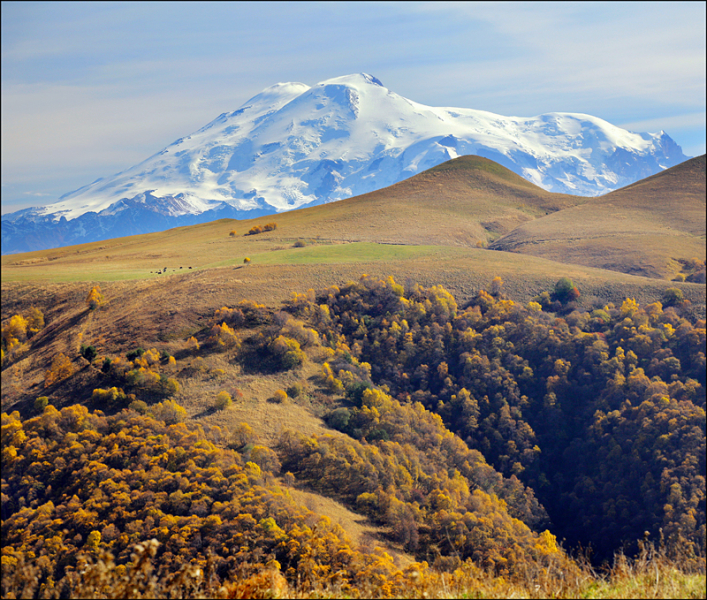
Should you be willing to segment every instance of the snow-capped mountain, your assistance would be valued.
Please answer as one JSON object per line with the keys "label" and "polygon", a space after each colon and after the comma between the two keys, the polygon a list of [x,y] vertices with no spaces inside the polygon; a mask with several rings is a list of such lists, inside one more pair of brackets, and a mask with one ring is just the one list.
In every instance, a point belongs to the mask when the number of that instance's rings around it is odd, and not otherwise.
{"label": "snow-capped mountain", "polygon": [[153,231],[225,217],[246,218],[342,199],[385,187],[462,154],[473,154],[492,159],[547,190],[589,196],[604,194],[686,160],[680,147],[665,133],[632,133],[588,114],[551,113],[529,118],[507,117],[473,109],[429,107],[407,99],[385,88],[374,76],[358,74],[328,80],[311,87],[301,83],[281,83],[264,90],[233,113],[224,113],[192,135],[182,138],[147,160],[110,178],[101,179],[63,196],[55,203],[2,216],[2,253],[46,248]]}

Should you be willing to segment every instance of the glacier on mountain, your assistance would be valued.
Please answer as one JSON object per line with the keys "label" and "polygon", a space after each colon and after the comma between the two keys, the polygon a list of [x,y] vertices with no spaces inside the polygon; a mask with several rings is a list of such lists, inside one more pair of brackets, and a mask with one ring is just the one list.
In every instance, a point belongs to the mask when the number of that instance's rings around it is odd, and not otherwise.
{"label": "glacier on mountain", "polygon": [[383,188],[457,156],[472,154],[492,159],[548,191],[593,196],[604,194],[686,160],[680,148],[666,133],[632,133],[591,115],[568,113],[550,113],[529,118],[507,117],[472,109],[430,107],[411,101],[385,88],[379,80],[365,73],[330,79],[311,87],[301,83],[279,83],[262,91],[234,112],[224,113],[193,134],[180,139],[148,159],[112,177],[100,179],[42,207],[2,216],[2,252],[6,253],[53,247],[152,231],[225,217],[248,218],[337,200]]}

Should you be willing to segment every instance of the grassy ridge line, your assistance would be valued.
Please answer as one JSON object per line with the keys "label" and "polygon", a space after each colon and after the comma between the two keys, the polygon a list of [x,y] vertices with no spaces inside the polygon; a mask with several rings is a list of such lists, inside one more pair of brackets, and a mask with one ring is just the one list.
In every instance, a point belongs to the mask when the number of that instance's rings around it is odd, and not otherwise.
{"label": "grassy ridge line", "polygon": [[563,262],[582,264],[642,274],[650,277],[673,279],[681,270],[677,259],[705,258],[705,155],[691,159],[665,171],[595,199],[591,202],[565,209],[532,221],[524,223],[494,242],[492,248],[529,254]]}
{"label": "grassy ridge line", "polygon": [[[679,267],[675,259],[704,258],[704,156],[598,199],[548,193],[490,160],[475,157],[460,157],[390,187],[354,198],[279,214],[277,230],[253,236],[243,236],[253,226],[263,226],[264,218],[244,220],[222,219],[210,223],[68,247],[2,257],[2,281],[78,281],[90,278],[103,281],[147,278],[164,267],[200,267],[236,264],[237,259],[285,249],[297,240],[317,239],[317,243],[380,242],[422,246],[477,248],[477,244],[496,243],[499,249],[523,252],[565,263],[569,261],[623,272],[672,279]],[[260,264],[297,264],[297,259],[270,257]],[[375,261],[389,255],[372,256]]]}
{"label": "grassy ridge line", "polygon": [[[475,249],[477,244],[494,239],[524,221],[586,200],[545,192],[491,161],[477,157],[464,157],[454,160],[445,168],[424,173],[380,191],[333,203],[279,214],[277,220],[278,230],[251,236],[244,235],[251,227],[264,224],[262,218],[239,221],[227,219],[155,233],[2,257],[2,281],[84,281],[90,278],[102,281],[146,278],[165,267],[203,268],[207,266],[228,265],[266,252],[284,250],[298,240],[316,239],[317,243],[380,242],[421,246],[462,247]],[[371,245],[363,256],[345,256],[342,260],[397,259],[398,255],[384,250],[371,251]],[[263,264],[277,264],[281,258],[269,257]],[[311,260],[329,262],[336,259],[312,256]],[[283,264],[294,264],[299,261],[284,257]]]}

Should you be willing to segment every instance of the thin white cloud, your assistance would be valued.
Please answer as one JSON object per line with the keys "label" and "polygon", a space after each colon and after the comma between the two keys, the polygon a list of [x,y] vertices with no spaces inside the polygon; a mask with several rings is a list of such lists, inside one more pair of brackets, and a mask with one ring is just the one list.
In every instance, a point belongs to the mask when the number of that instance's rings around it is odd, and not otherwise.
{"label": "thin white cloud", "polygon": [[471,23],[484,23],[496,33],[501,43],[510,40],[518,51],[511,56],[479,62],[475,57],[468,61],[478,81],[492,85],[504,80],[507,87],[517,85],[521,93],[523,83],[532,80],[558,91],[592,91],[597,95],[610,91],[613,97],[669,101],[688,106],[704,106],[705,88],[705,51],[704,4],[641,3],[438,3],[424,6],[424,10],[448,13]]}
{"label": "thin white cloud", "polygon": [[660,130],[669,131],[676,131],[686,129],[704,128],[706,125],[706,116],[704,112],[696,112],[688,114],[660,117],[645,120],[622,123],[617,123],[621,127],[633,131],[656,131]]}

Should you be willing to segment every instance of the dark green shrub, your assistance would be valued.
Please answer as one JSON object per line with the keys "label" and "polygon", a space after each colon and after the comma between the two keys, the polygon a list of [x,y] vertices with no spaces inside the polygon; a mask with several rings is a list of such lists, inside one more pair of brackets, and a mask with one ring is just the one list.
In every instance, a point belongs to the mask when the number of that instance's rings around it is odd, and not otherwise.
{"label": "dark green shrub", "polygon": [[126,354],[126,358],[131,361],[143,355],[145,351],[143,348],[139,347],[138,348]]}
{"label": "dark green shrub", "polygon": [[366,437],[368,441],[377,441],[375,440],[389,441],[390,437],[387,431],[383,428],[377,428],[370,430]]}
{"label": "dark green shrub", "polygon": [[359,381],[349,386],[346,391],[346,396],[348,400],[352,402],[355,406],[360,407],[362,404],[363,393],[367,390],[372,388],[372,384],[365,382],[361,382]]}
{"label": "dark green shrub", "polygon": [[298,382],[287,388],[286,392],[289,397],[294,399],[304,395],[304,388],[302,384]]}
{"label": "dark green shrub", "polygon": [[97,352],[94,346],[90,345],[88,346],[82,345],[80,351],[81,355],[91,363],[93,362],[97,355]]}
{"label": "dark green shrub", "polygon": [[561,277],[555,285],[553,298],[563,303],[572,301],[579,297],[580,293],[572,281],[566,277]]}
{"label": "dark green shrub", "polygon": [[346,431],[348,427],[351,414],[348,408],[342,407],[336,409],[329,414],[326,419],[328,425],[333,428],[340,431]]}
{"label": "dark green shrub", "polygon": [[662,302],[665,307],[674,306],[678,306],[684,303],[684,295],[681,289],[675,288],[669,288],[664,291],[663,295]]}

